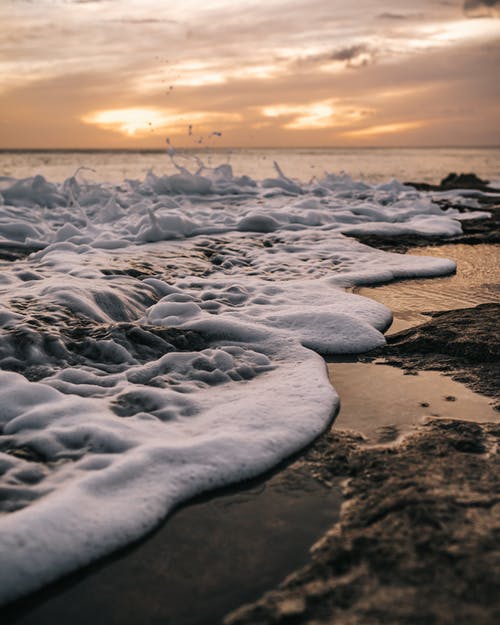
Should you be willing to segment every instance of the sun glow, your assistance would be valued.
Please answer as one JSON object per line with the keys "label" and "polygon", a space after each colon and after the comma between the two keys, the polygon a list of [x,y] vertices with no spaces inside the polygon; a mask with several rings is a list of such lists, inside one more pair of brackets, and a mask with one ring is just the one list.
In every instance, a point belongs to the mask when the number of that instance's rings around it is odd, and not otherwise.
{"label": "sun glow", "polygon": [[380,125],[371,126],[366,128],[344,132],[343,136],[355,138],[361,138],[381,135],[398,133],[402,133],[406,131],[424,127],[429,122],[419,121],[412,121],[410,122],[402,122]]}
{"label": "sun glow", "polygon": [[186,112],[173,109],[164,110],[156,108],[128,108],[98,111],[81,117],[84,123],[95,125],[103,129],[118,132],[130,137],[135,136],[145,135],[155,130],[161,130],[173,134],[186,132],[186,128],[190,125],[196,124],[201,127],[215,123],[230,123],[240,121],[241,116],[236,114],[207,112],[201,111]]}
{"label": "sun glow", "polygon": [[83,117],[82,121],[88,124],[96,125],[109,130],[113,130],[129,136],[145,133],[153,126],[155,127],[168,125],[176,116],[162,111],[158,109],[138,108],[127,108],[125,109],[119,109],[99,111],[90,114]]}
{"label": "sun glow", "polygon": [[357,108],[329,100],[313,103],[306,105],[280,105],[265,107],[260,111],[265,117],[276,118],[283,118],[282,128],[299,130],[306,129],[318,129],[351,124],[374,112],[373,110]]}

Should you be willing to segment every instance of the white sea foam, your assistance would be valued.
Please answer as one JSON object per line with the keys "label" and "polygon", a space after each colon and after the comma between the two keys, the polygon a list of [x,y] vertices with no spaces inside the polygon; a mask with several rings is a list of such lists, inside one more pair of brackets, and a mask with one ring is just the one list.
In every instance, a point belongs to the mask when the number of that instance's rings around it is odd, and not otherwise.
{"label": "white sea foam", "polygon": [[429,197],[395,181],[373,186],[330,174],[306,184],[290,179],[276,166],[277,176],[257,182],[246,176],[234,177],[228,165],[194,173],[181,168],[172,177],[149,173],[144,181],[125,181],[120,185],[86,184],[79,174],[57,185],[36,176],[25,180],[0,179],[0,252],[29,256],[3,262],[0,279],[0,461],[2,514],[0,518],[0,601],[6,603],[145,534],[178,503],[200,492],[259,474],[311,441],[327,426],[339,403],[318,353],[360,353],[382,344],[392,313],[380,304],[344,291],[352,285],[453,272],[454,264],[447,260],[385,253],[360,244],[345,234],[415,234],[454,235],[461,231],[458,211],[441,209]]}

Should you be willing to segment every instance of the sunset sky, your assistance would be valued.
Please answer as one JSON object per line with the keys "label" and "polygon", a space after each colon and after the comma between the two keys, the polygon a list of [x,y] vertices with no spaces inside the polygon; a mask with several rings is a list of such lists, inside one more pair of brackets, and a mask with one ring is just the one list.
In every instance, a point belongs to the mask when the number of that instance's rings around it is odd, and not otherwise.
{"label": "sunset sky", "polygon": [[264,0],[0,0],[0,148],[164,148],[167,136],[175,146],[197,146],[197,141],[216,146],[472,146],[500,145],[500,0]]}

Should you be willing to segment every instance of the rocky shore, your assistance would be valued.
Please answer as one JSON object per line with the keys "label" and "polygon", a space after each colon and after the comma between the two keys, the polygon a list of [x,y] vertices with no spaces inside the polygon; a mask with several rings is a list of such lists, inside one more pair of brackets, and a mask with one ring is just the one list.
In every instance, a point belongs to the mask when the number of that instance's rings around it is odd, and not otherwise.
{"label": "rocky shore", "polygon": [[[311,550],[310,562],[252,605],[244,606],[226,617],[223,625],[334,624],[350,625],[492,625],[500,621],[500,424],[428,417],[405,436],[384,444],[370,445],[362,433],[332,430],[305,453],[304,465],[322,484],[342,484],[343,500],[339,520]],[[426,369],[440,370],[480,392],[494,398],[498,410],[500,399],[500,340],[498,330],[499,305],[491,303],[465,309],[431,313],[429,322],[388,337],[388,345],[362,357],[366,360],[380,359],[413,373]],[[499,206],[488,204],[492,219],[463,221],[464,234],[445,243],[499,243]],[[362,241],[370,245],[401,252],[412,246],[444,242],[424,237],[409,237],[405,240],[369,236]],[[425,190],[441,190],[454,182],[448,177],[438,186]],[[485,181],[469,183],[485,187]]]}
{"label": "rocky shore", "polygon": [[[475,245],[483,243],[494,244],[500,243],[500,205],[498,197],[500,190],[490,186],[487,181],[482,180],[473,174],[450,174],[437,185],[432,185],[425,183],[406,183],[421,191],[442,192],[465,188],[470,190],[468,197],[483,210],[490,212],[490,217],[477,219],[468,219],[461,221],[463,233],[446,239],[447,244],[458,243]],[[359,235],[355,238],[367,245],[388,251],[403,253],[411,247],[443,244],[443,237],[409,235],[395,237],[375,235]],[[468,208],[461,204],[455,205],[451,199],[444,198],[435,200],[443,209],[450,208],[455,208],[462,212],[468,212]]]}
{"label": "rocky shore", "polygon": [[[318,480],[331,485],[341,479],[344,497],[339,522],[312,548],[310,563],[254,604],[242,608],[225,619],[225,625],[247,625],[340,623],[349,625],[454,624],[494,625],[500,618],[498,587],[500,578],[500,425],[496,423],[482,424],[459,420],[428,418],[408,435],[384,445],[370,445],[361,433],[333,430],[317,442],[305,455],[304,464]],[[391,336],[386,347],[369,355],[414,372],[426,368],[446,371],[477,390],[500,400],[499,337],[494,331],[499,305],[488,304],[469,309],[437,314],[429,323]]]}
{"label": "rocky shore", "polygon": [[500,345],[498,339],[498,331],[500,315],[500,304],[492,303],[465,309],[430,313],[432,319],[425,324],[388,336],[386,346],[369,354],[367,360],[382,356],[388,364],[401,367],[408,371],[425,370],[435,370],[449,373],[455,380],[465,383],[475,391],[494,398],[497,409],[500,408]]}

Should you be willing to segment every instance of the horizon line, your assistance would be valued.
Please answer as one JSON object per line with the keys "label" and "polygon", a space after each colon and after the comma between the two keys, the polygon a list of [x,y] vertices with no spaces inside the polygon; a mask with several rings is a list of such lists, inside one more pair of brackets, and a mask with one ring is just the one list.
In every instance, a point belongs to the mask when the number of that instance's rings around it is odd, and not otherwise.
{"label": "horizon line", "polygon": [[[317,146],[313,145],[309,146],[229,146],[225,147],[217,146],[206,146],[202,147],[190,146],[180,146],[173,151],[191,151],[195,152],[206,151],[253,150],[367,150],[376,149],[380,150],[409,149],[421,150],[430,149],[500,149],[500,144],[495,145],[434,145],[414,146],[410,145],[390,146],[381,146],[377,145],[369,146]],[[20,152],[37,153],[51,152],[70,153],[108,152],[153,153],[167,153],[169,148],[141,148],[137,147],[125,148],[107,148],[103,147],[95,148],[43,148],[39,147],[33,148],[4,148],[0,147],[0,153]]]}

